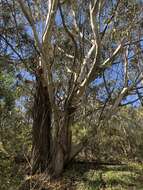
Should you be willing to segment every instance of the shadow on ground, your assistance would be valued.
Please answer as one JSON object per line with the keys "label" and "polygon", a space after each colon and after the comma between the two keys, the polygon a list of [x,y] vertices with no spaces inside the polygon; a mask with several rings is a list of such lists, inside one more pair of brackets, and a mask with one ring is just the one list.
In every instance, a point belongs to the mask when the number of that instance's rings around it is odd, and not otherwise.
{"label": "shadow on ground", "polygon": [[82,162],[84,163],[77,162],[68,168],[64,175],[67,179],[71,179],[71,189],[73,184],[75,190],[98,190],[102,189],[107,190],[143,190],[143,164],[135,163],[117,164],[109,165],[111,164],[86,163]]}

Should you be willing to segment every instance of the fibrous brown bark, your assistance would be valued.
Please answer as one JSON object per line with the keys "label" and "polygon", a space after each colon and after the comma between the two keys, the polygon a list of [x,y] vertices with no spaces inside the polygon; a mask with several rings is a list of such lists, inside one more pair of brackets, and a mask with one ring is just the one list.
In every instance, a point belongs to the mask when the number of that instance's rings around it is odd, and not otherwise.
{"label": "fibrous brown bark", "polygon": [[[72,158],[79,150],[79,148],[75,151],[74,149],[73,151],[72,140],[71,125],[72,117],[75,111],[71,110],[71,109],[69,104],[65,105],[64,111],[62,111],[62,113],[60,117],[56,117],[56,120],[53,116],[52,106],[49,99],[48,88],[44,87],[40,78],[37,78],[37,84],[35,97],[34,101],[33,116],[33,132],[32,165],[32,174],[34,174],[38,172],[44,172],[45,170],[50,174],[48,175],[58,176],[61,174],[64,168]],[[56,130],[52,129],[56,127]],[[53,132],[56,131],[55,135]],[[80,144],[80,148],[81,150],[81,146]]]}
{"label": "fibrous brown bark", "polygon": [[35,98],[34,102],[33,115],[33,139],[32,158],[32,172],[33,174],[39,170],[39,172],[42,172],[47,168],[50,157],[51,143],[51,107],[50,105],[48,92],[46,87],[43,87],[42,83],[38,77],[37,79],[37,84]]}

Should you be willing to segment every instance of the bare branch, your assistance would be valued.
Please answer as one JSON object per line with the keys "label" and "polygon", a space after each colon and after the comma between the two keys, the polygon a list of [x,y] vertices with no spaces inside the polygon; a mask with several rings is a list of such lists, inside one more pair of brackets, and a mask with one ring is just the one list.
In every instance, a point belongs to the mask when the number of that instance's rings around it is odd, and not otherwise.
{"label": "bare branch", "polygon": [[58,0],[49,0],[49,8],[46,20],[46,24],[44,33],[42,39],[44,47],[47,45],[48,45],[48,43],[50,39],[51,32],[52,26],[54,22],[54,19],[56,14],[58,2]]}
{"label": "bare branch", "polygon": [[101,41],[104,37],[109,25],[112,21],[116,14],[116,12],[118,8],[120,1],[121,0],[118,0],[112,15],[111,16],[108,21],[102,32],[101,39]]}
{"label": "bare branch", "polygon": [[[76,15],[73,4],[71,2],[71,9],[73,17],[74,27],[75,25],[76,32],[80,32],[76,19]],[[82,35],[82,33],[79,34]]]}
{"label": "bare branch", "polygon": [[[67,34],[68,34],[72,41],[74,45],[75,49],[75,53],[74,57],[76,58],[76,57],[78,50],[76,41],[73,34],[72,33],[68,28],[66,25],[64,17],[61,6],[60,2],[59,4],[59,8],[62,21],[62,23]],[[75,61],[75,60],[74,59],[74,61]]]}
{"label": "bare branch", "polygon": [[124,68],[124,86],[127,87],[128,87],[128,47],[125,53],[125,57]]}
{"label": "bare branch", "polygon": [[84,70],[86,65],[92,54],[95,49],[96,45],[94,43],[91,48],[89,50],[86,56],[83,61],[80,73],[79,78],[79,82],[83,77],[84,79]]}
{"label": "bare branch", "polygon": [[65,52],[65,50],[58,46],[59,47],[57,47],[60,52],[64,53],[65,56],[71,59],[74,59],[74,56]]}
{"label": "bare branch", "polygon": [[112,56],[111,56],[105,60],[101,66],[102,67],[108,67],[109,65],[108,66],[109,62],[111,65],[112,63],[114,60],[114,59],[118,53],[119,53],[123,46],[122,47],[122,43],[118,45],[118,46],[113,53]]}
{"label": "bare branch", "polygon": [[143,77],[140,78],[140,74],[137,78],[139,80],[136,80],[136,82],[132,84],[132,85],[128,87],[124,87],[121,91],[114,103],[110,110],[110,111],[107,117],[109,117],[114,113],[116,113],[116,110],[117,108],[120,104],[123,98],[124,97],[129,94],[129,92],[143,80]]}
{"label": "bare branch", "polygon": [[24,15],[29,23],[31,27],[33,32],[36,45],[37,49],[38,47],[39,52],[41,52],[41,46],[38,36],[34,22],[34,20],[32,16],[31,10],[27,7],[26,6],[24,2],[22,1],[24,0],[18,0],[20,6]]}
{"label": "bare branch", "polygon": [[100,55],[100,39],[98,29],[96,18],[97,14],[98,14],[99,6],[99,0],[95,0],[93,6],[90,2],[89,8],[90,12],[90,24],[92,29],[93,35],[93,45],[89,51],[86,58],[84,59],[81,70],[79,77],[79,81],[81,81],[84,77],[84,70],[87,64],[88,60],[91,56],[95,49],[95,57],[93,62],[91,68],[85,78],[80,85],[80,87],[78,91],[78,96],[79,96],[84,92],[85,86],[89,84],[92,81],[93,77],[93,73],[95,72],[96,68],[97,61],[99,65]]}

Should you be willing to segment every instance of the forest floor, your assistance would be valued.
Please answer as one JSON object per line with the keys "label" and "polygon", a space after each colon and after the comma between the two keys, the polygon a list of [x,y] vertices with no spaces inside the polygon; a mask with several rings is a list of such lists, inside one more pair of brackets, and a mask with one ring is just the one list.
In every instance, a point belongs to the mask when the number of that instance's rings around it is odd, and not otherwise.
{"label": "forest floor", "polygon": [[92,163],[75,163],[68,168],[60,178],[54,181],[47,184],[47,181],[44,185],[43,189],[54,190],[143,190],[143,164],[128,162],[130,163],[116,165],[116,164],[111,165],[109,164],[102,164],[96,165]]}
{"label": "forest floor", "polygon": [[85,167],[78,165],[74,167],[73,168],[71,172],[69,170],[67,173],[67,177],[72,176],[68,178],[73,180],[73,184],[75,184],[74,188],[72,189],[79,190],[129,190],[143,190],[143,164],[133,163],[127,163],[129,164],[117,165],[100,165],[95,168],[91,166],[91,167],[87,165],[87,168],[85,165]]}

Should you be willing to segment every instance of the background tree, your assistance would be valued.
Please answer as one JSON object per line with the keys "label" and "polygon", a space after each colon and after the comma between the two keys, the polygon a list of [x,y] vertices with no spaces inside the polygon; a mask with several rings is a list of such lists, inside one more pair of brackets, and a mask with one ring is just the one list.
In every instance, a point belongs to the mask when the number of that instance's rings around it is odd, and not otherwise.
{"label": "background tree", "polygon": [[29,154],[31,145],[31,123],[27,114],[27,108],[26,104],[27,102],[25,98],[22,102],[24,90],[19,82],[15,77],[16,74],[14,66],[11,62],[9,57],[5,55],[0,57],[0,185],[3,190],[12,189],[16,189],[20,182],[22,178],[22,174],[25,169],[25,165],[19,168],[19,163],[21,163],[21,157],[22,161],[27,159],[27,154]]}

